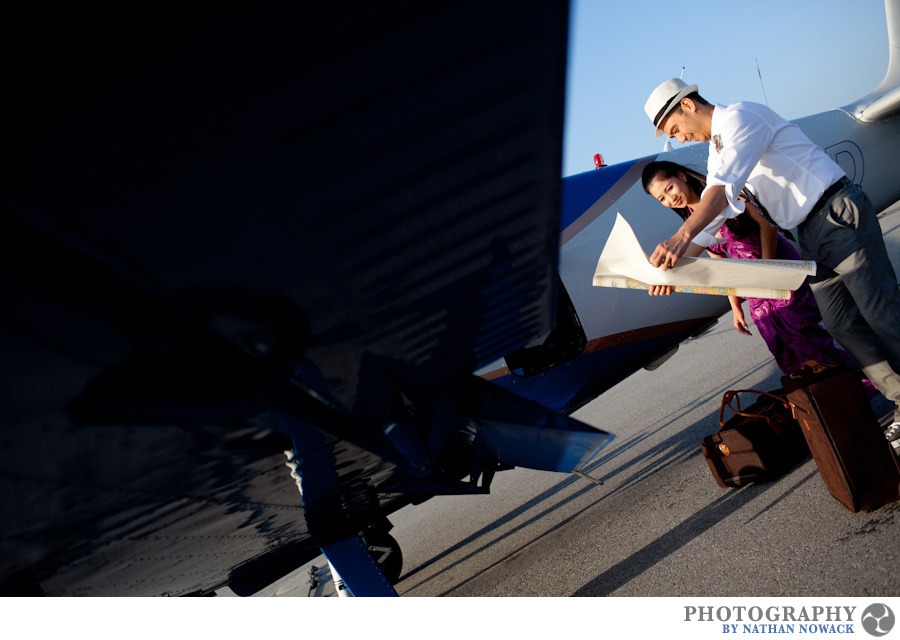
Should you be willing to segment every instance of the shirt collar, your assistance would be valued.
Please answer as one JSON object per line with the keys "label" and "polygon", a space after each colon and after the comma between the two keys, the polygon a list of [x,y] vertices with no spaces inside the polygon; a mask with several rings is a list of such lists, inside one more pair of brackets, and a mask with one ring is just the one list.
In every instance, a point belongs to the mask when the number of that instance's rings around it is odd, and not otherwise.
{"label": "shirt collar", "polygon": [[718,104],[714,106],[711,122],[711,134],[714,135],[722,130],[722,123],[725,117],[726,106]]}

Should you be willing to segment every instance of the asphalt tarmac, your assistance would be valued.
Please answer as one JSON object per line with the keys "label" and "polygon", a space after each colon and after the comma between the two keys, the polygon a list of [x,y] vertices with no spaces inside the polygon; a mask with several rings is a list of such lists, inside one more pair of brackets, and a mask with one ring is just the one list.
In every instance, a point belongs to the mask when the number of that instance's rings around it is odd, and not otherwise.
{"label": "asphalt tarmac", "polygon": [[[780,386],[780,372],[754,326],[752,338],[739,334],[725,315],[709,333],[682,344],[677,354],[654,372],[641,370],[574,414],[576,418],[616,434],[589,472],[602,486],[572,475],[516,469],[496,475],[489,496],[438,497],[390,516],[404,556],[404,570],[396,591],[406,597],[461,596],[767,596],[855,596],[884,597],[900,595],[900,501],[868,513],[853,513],[829,494],[811,457],[777,481],[724,490],[716,484],[700,451],[701,438],[718,430],[718,413],[724,391],[731,389],[772,389]],[[320,585],[309,586],[309,564],[259,595],[334,595],[324,558],[318,558]],[[895,271],[900,264],[900,202],[880,216]],[[873,402],[879,416],[891,408],[881,397]]]}

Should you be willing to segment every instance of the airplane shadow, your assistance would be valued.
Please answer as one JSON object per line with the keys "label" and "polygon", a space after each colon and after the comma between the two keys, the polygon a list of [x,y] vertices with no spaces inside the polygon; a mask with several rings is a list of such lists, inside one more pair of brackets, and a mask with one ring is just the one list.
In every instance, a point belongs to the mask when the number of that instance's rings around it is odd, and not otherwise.
{"label": "airplane shadow", "polygon": [[[740,381],[767,368],[772,368],[773,373],[757,386],[765,390],[779,387],[779,374],[770,360],[751,367],[722,382],[717,389],[676,409],[665,418],[657,421],[638,434],[624,441],[617,441],[584,471],[596,477],[594,471],[619,462],[614,468],[606,470],[599,480],[604,481],[619,477],[619,484],[559,523],[490,565],[486,570],[498,565],[549,535],[576,517],[593,508],[604,500],[641,482],[651,475],[699,454],[699,444],[702,437],[718,430],[718,414],[709,416],[678,432],[638,456],[628,457],[639,445],[669,425],[732,388]],[[579,489],[560,498],[561,493],[573,485],[585,482],[576,476],[568,477],[485,526],[404,575],[402,581],[408,580],[437,563],[466,548],[491,532],[515,520],[535,507],[545,504],[543,509],[504,533],[505,538],[540,521],[569,503],[580,498],[589,492],[604,491],[604,485],[587,484]],[[470,560],[494,545],[497,540],[491,540],[480,545],[454,561],[454,565]],[[439,571],[408,588],[412,589],[425,584],[441,575],[444,571]],[[440,595],[445,596],[475,578],[465,580]],[[620,475],[630,471],[630,475],[623,480]],[[555,502],[545,505],[555,497]]]}
{"label": "airplane shadow", "polygon": [[[729,492],[700,510],[666,533],[610,568],[573,593],[573,597],[599,597],[611,595],[615,591],[691,542],[739,509],[750,503],[763,493],[776,486],[772,484],[752,484]],[[818,470],[814,469],[798,481],[774,503],[768,506],[764,511],[772,507],[818,474]]]}

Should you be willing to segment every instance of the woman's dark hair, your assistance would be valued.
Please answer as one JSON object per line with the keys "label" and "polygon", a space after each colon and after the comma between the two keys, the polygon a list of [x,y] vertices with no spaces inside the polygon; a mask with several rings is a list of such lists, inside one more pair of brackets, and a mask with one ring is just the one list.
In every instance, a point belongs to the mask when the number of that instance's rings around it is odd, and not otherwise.
{"label": "woman's dark hair", "polygon": [[[647,165],[642,172],[642,184],[645,191],[649,195],[649,187],[652,182],[658,179],[666,179],[677,177],[678,173],[684,173],[687,186],[699,196],[706,187],[706,178],[697,172],[684,166],[668,161],[654,161]],[[755,223],[749,215],[741,214],[737,217],[726,219],[725,226],[737,235],[747,235],[754,232]],[[672,208],[683,220],[687,220],[691,213],[688,207]]]}

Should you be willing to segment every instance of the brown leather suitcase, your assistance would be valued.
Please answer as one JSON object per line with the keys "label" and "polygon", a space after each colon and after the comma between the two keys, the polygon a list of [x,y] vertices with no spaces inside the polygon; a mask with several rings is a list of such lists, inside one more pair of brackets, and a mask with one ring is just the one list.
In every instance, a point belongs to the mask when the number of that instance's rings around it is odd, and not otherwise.
{"label": "brown leather suitcase", "polygon": [[[781,476],[810,454],[798,424],[793,418],[790,405],[784,398],[783,389],[767,392],[752,390],[731,390],[725,393],[719,413],[720,431],[705,437],[701,442],[701,450],[717,483],[723,488],[740,486],[753,482],[769,481]],[[739,394],[758,394],[759,398],[745,409],[741,408]],[[727,406],[736,414],[724,423],[724,413]]]}
{"label": "brown leather suitcase", "polygon": [[863,389],[858,371],[841,366],[832,366],[816,363],[806,363],[799,372],[782,378],[782,383],[824,482],[830,493],[851,511],[870,511],[900,498],[900,465],[890,445],[886,440]]}

